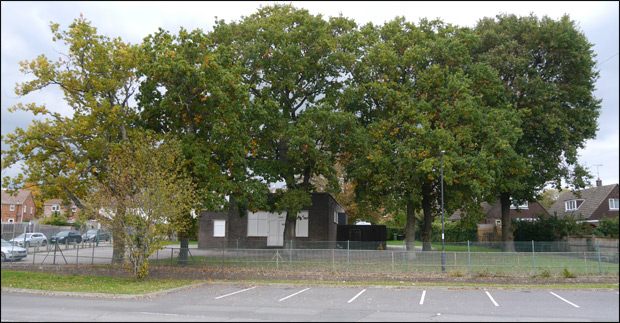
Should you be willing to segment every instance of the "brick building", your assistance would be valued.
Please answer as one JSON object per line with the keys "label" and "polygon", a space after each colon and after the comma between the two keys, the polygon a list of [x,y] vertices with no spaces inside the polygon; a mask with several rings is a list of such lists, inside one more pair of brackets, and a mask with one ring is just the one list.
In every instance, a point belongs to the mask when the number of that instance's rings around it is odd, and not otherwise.
{"label": "brick building", "polygon": [[8,223],[29,221],[35,219],[36,209],[32,192],[28,190],[19,190],[16,195],[9,194],[6,190],[2,190],[1,195],[1,217],[3,223]]}
{"label": "brick building", "polygon": [[[220,248],[224,247],[233,248],[238,246],[244,248],[284,247],[283,234],[285,218],[283,214],[272,213],[261,211],[240,216],[239,212],[233,201],[230,208],[227,212],[204,212],[199,219],[198,248]],[[337,234],[337,225],[347,225],[347,218],[344,208],[328,193],[313,193],[311,206],[303,208],[296,224],[295,241],[306,242],[329,242],[336,246]]]}

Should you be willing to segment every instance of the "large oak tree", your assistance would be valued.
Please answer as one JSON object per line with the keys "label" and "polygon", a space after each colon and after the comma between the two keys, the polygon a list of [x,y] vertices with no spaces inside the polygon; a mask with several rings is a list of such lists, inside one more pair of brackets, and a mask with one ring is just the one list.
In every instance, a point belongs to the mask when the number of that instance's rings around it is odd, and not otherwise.
{"label": "large oak tree", "polygon": [[592,47],[585,36],[567,15],[556,21],[546,16],[540,19],[535,16],[518,17],[514,15],[499,15],[494,18],[483,18],[474,29],[481,39],[474,55],[476,61],[492,66],[498,72],[503,84],[503,95],[513,108],[523,116],[519,127],[523,133],[514,148],[521,158],[527,161],[526,167],[516,174],[506,172],[497,174],[496,197],[501,201],[502,215],[502,233],[506,251],[514,251],[513,238],[509,211],[513,199],[520,201],[534,201],[536,195],[549,183],[560,189],[563,180],[575,189],[584,187],[589,176],[582,166],[578,164],[577,150],[584,147],[586,140],[595,138],[601,103],[593,95],[595,81],[598,77]]}

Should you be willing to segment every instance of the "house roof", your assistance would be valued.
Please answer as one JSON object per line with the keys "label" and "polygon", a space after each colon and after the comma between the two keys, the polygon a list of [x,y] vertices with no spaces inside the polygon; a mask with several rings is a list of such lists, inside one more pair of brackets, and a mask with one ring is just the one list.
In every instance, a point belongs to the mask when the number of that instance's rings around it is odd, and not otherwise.
{"label": "house roof", "polygon": [[18,194],[16,195],[12,195],[7,192],[8,191],[2,190],[1,193],[1,204],[14,204],[21,203],[23,204],[27,198],[31,193],[31,191],[29,190],[20,190]]}
{"label": "house roof", "polygon": [[[577,216],[583,216],[584,220],[590,218],[596,210],[605,200],[618,184],[609,184],[611,185],[597,186],[582,190],[577,194],[570,191],[564,192],[560,195],[556,201],[549,209],[549,213],[552,215],[557,214],[558,217],[565,217],[570,215]],[[574,200],[584,200],[575,211],[565,211],[565,201]]]}
{"label": "house roof", "polygon": [[[516,209],[510,208],[510,214],[511,218],[524,219],[535,218],[541,215],[547,215],[549,214],[545,208],[537,202],[529,202],[527,209]],[[487,219],[485,220],[501,219],[501,204],[498,199],[495,204],[492,205],[486,202],[481,202],[482,213],[486,215]],[[450,221],[455,221],[460,219],[462,214],[462,210],[457,210],[449,218]]]}
{"label": "house roof", "polygon": [[[491,205],[487,202],[483,202],[481,203],[482,213],[486,215],[491,210],[493,206]],[[453,221],[460,220],[461,216],[463,212],[459,209],[460,210],[456,210],[448,219],[448,220]]]}
{"label": "house roof", "polygon": [[63,200],[61,199],[51,199],[46,201],[45,200],[44,205],[51,205],[62,204]]}

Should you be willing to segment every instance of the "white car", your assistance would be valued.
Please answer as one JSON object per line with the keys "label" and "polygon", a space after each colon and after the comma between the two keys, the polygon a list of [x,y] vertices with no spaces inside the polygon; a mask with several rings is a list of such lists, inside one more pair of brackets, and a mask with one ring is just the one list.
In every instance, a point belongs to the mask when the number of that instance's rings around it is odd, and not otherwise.
{"label": "white car", "polygon": [[14,261],[24,259],[27,255],[27,250],[21,247],[12,244],[1,238],[1,262],[10,261]]}
{"label": "white car", "polygon": [[35,232],[33,233],[28,233],[22,234],[10,240],[9,242],[16,245],[27,248],[31,246],[46,246],[48,242],[46,236],[42,233]]}

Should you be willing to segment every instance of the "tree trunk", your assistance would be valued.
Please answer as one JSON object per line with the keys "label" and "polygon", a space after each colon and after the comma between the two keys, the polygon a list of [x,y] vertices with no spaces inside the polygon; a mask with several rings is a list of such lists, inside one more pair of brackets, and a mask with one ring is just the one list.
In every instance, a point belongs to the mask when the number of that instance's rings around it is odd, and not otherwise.
{"label": "tree trunk", "polygon": [[415,209],[412,201],[407,202],[406,215],[405,239],[406,251],[414,251],[415,233],[416,220],[415,213]]}
{"label": "tree trunk", "polygon": [[426,182],[422,187],[422,205],[424,218],[423,227],[423,251],[432,251],[431,244],[432,224],[433,216],[432,218],[431,201],[431,186],[429,182]]}
{"label": "tree trunk", "polygon": [[510,194],[508,193],[501,193],[500,198],[502,218],[501,222],[502,228],[502,242],[503,240],[502,250],[505,252],[515,252],[514,241],[514,237],[512,231],[511,226],[510,205],[511,207]]}
{"label": "tree trunk", "polygon": [[112,265],[122,265],[123,263],[124,258],[125,246],[120,234],[117,234],[117,232],[113,232],[113,239],[112,237],[113,244]]}
{"label": "tree trunk", "polygon": [[188,257],[189,251],[188,253],[189,243],[189,238],[186,233],[178,233],[178,237],[180,242],[180,248],[177,261],[180,266],[186,266],[188,263]]}
{"label": "tree trunk", "polygon": [[284,238],[283,244],[284,248],[287,244],[289,242],[295,238],[295,237],[296,215],[291,215],[291,212],[286,212],[285,224],[284,233],[283,240]]}

